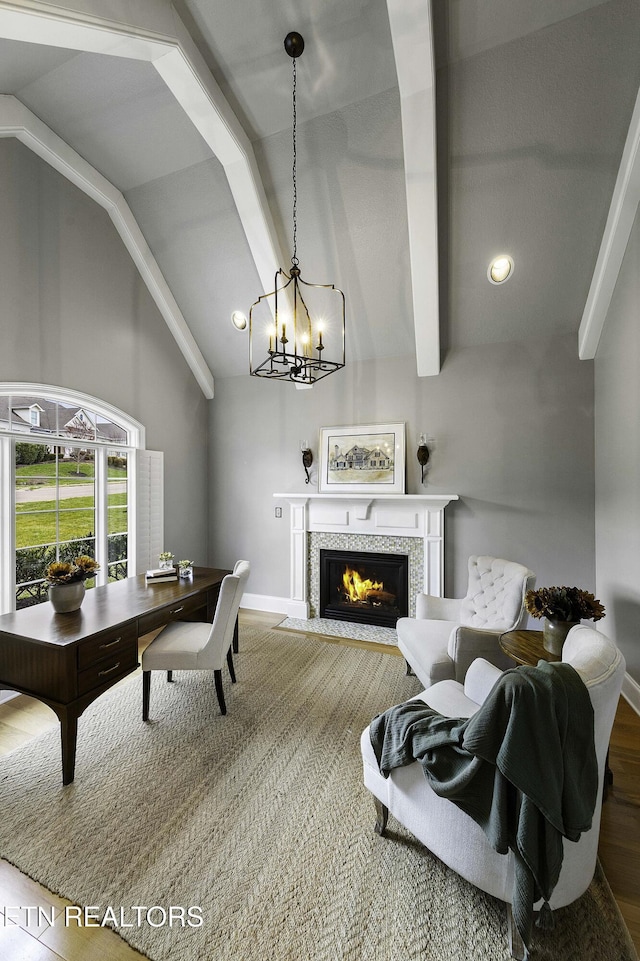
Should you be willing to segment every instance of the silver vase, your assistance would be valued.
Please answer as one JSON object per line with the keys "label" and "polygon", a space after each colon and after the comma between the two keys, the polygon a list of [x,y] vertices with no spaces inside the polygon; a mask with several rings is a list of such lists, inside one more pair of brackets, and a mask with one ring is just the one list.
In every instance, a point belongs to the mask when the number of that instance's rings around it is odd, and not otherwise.
{"label": "silver vase", "polygon": [[76,611],[81,607],[85,594],[85,584],[81,580],[67,584],[54,584],[49,586],[48,591],[49,599],[56,613],[68,613]]}

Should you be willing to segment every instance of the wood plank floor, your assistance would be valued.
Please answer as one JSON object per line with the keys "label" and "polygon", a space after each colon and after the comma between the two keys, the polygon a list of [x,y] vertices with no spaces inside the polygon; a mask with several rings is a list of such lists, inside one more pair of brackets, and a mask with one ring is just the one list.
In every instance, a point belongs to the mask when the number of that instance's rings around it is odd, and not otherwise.
{"label": "wood plank floor", "polygon": [[622,697],[617,712],[610,744],[609,762],[613,775],[613,785],[603,806],[599,850],[600,859],[605,873],[638,952],[640,955],[640,717]]}
{"label": "wood plank floor", "polygon": [[[640,718],[625,701],[621,698],[611,740],[610,761],[614,782],[603,810],[599,852],[603,868],[636,947],[640,953]],[[33,925],[33,917],[4,918],[3,905],[39,905],[59,916],[68,902],[52,894],[0,859],[0,958],[10,961],[141,961],[142,957],[109,929],[58,925],[50,926],[44,920],[39,926]],[[22,696],[0,706],[0,756],[9,753],[47,729],[59,726],[56,717],[46,706],[28,697]],[[273,627],[282,620],[282,615],[243,611],[240,616],[242,624],[266,628]],[[356,646],[371,647],[368,643],[335,639],[333,643],[348,643]],[[375,645],[392,656],[400,656],[398,649]],[[141,649],[150,641],[152,635],[141,640]]]}

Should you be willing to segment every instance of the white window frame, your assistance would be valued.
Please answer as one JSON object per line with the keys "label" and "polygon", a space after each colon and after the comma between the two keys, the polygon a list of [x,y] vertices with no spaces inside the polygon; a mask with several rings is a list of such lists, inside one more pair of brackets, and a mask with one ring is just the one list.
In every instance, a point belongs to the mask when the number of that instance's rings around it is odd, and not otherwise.
{"label": "white window frame", "polygon": [[[96,558],[102,566],[96,578],[97,584],[107,584],[107,508],[108,450],[117,447],[127,451],[128,559],[128,576],[150,566],[150,551],[163,541],[163,515],[162,452],[145,451],[145,427],[118,408],[90,395],[66,388],[34,383],[1,383],[0,396],[17,395],[49,398],[61,403],[85,407],[127,431],[128,439],[126,444],[82,442],[95,451]],[[26,442],[25,433],[0,429],[0,572],[0,613],[15,611],[15,442]],[[151,458],[156,465],[154,484],[140,484],[137,480],[141,465],[146,465]],[[139,536],[139,517],[151,515],[157,524],[151,539]],[[46,442],[75,446],[74,439],[59,435],[47,435]],[[33,437],[33,443],[43,443],[44,438],[39,435]]]}

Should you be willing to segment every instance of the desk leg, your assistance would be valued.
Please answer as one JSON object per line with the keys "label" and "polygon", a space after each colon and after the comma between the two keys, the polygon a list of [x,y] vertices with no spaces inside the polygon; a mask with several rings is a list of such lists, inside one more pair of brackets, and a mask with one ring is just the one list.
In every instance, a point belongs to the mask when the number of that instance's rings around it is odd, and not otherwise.
{"label": "desk leg", "polygon": [[76,714],[65,710],[60,716],[62,753],[62,763],[63,785],[71,784],[74,780],[77,738],[77,722],[78,718]]}
{"label": "desk leg", "polygon": [[609,748],[606,755],[603,788],[603,801],[607,800],[609,789],[613,783],[613,773],[609,765]]}

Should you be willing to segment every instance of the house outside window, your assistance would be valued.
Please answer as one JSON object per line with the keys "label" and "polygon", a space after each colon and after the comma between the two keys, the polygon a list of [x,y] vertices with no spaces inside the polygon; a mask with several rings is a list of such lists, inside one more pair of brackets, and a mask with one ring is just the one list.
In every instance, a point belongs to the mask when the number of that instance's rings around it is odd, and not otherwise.
{"label": "house outside window", "polygon": [[96,559],[101,566],[94,579],[86,582],[87,587],[121,579],[135,573],[136,555],[135,519],[137,511],[136,476],[144,434],[142,426],[122,412],[94,398],[57,388],[32,385],[0,385],[0,595],[2,612],[30,606],[48,599],[43,570],[54,560],[70,560],[84,553]]}

